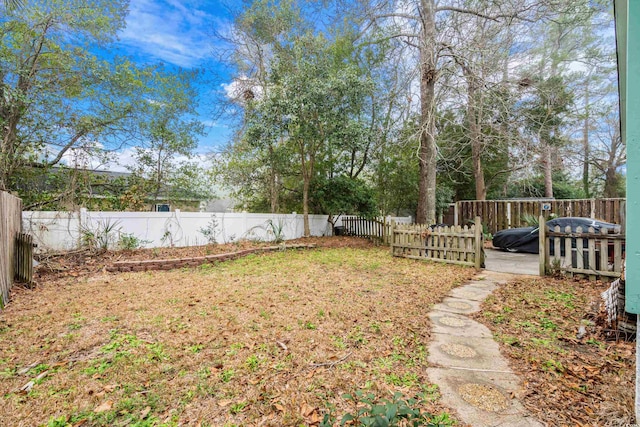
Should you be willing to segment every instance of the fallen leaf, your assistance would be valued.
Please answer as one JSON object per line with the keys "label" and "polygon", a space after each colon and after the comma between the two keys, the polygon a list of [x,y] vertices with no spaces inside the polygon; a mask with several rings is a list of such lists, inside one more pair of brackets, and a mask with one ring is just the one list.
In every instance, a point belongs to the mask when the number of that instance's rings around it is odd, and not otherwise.
{"label": "fallen leaf", "polygon": [[94,413],[100,413],[108,411],[112,409],[113,405],[113,401],[109,400],[107,401],[106,401],[94,409]]}
{"label": "fallen leaf", "polygon": [[311,415],[310,419],[309,420],[311,424],[318,424],[320,423],[322,419],[316,410]]}
{"label": "fallen leaf", "polygon": [[219,406],[224,407],[225,407],[232,403],[232,401],[230,400],[220,400],[218,403]]}
{"label": "fallen leaf", "polygon": [[30,391],[33,387],[35,385],[35,381],[31,380],[33,381],[30,381],[21,387],[18,391],[18,392],[22,394],[26,394],[30,392]]}
{"label": "fallen leaf", "polygon": [[146,418],[148,414],[149,414],[151,410],[150,406],[146,406],[142,411],[140,415],[141,420],[142,419]]}
{"label": "fallen leaf", "polygon": [[277,345],[284,351],[288,351],[288,348],[285,343],[284,343],[280,341],[276,341]]}
{"label": "fallen leaf", "polygon": [[309,417],[313,412],[315,409],[309,405],[305,403],[306,404],[303,404],[300,411],[301,415],[305,418]]}
{"label": "fallen leaf", "polygon": [[284,406],[278,403],[277,403],[275,405],[274,403],[274,407],[279,411],[282,412],[286,411],[285,410]]}

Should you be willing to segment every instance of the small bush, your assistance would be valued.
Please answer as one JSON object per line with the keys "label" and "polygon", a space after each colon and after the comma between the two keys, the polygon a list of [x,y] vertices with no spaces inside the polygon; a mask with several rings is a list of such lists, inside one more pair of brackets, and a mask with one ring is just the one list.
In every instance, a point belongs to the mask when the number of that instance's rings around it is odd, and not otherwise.
{"label": "small bush", "polygon": [[[346,394],[342,397],[353,402],[355,409],[353,413],[345,413],[340,420],[340,427],[349,423],[354,426],[365,427],[432,426],[451,426],[455,422],[446,414],[435,416],[423,411],[418,407],[423,401],[417,398],[405,399],[401,392],[396,392],[391,399],[384,398],[376,401],[375,395],[358,390],[353,394]],[[319,427],[332,427],[337,420],[333,413],[327,413]]]}

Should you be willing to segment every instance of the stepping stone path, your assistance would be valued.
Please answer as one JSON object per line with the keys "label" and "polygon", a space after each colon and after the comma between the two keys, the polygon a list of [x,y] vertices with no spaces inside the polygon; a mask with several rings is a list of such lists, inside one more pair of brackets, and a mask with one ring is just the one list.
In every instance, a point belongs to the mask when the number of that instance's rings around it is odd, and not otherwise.
{"label": "stepping stone path", "polygon": [[439,385],[443,404],[456,409],[460,420],[473,426],[483,427],[498,426],[542,427],[543,425],[529,413],[515,397],[521,393],[521,385],[518,378],[511,370],[505,358],[500,354],[498,344],[493,340],[490,329],[466,316],[479,311],[481,302],[498,286],[514,276],[486,271],[468,284],[455,289],[440,303],[435,305],[429,315],[433,328],[433,338],[429,347],[429,366],[427,373],[431,382]]}

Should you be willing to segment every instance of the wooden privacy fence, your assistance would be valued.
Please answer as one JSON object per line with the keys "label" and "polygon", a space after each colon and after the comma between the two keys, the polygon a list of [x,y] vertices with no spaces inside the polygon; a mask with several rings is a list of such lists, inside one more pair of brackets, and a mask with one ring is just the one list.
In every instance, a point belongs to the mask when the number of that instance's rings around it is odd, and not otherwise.
{"label": "wooden privacy fence", "polygon": [[603,279],[612,280],[621,276],[625,249],[625,235],[620,233],[612,234],[610,230],[602,229],[598,231],[591,227],[584,230],[579,226],[574,233],[569,226],[562,230],[559,225],[551,229],[545,224],[544,217],[540,217],[540,242],[541,246],[540,255],[540,274],[559,272],[564,274],[585,276],[592,280]]}
{"label": "wooden privacy fence", "polygon": [[[614,199],[576,199],[554,200],[506,200],[484,201],[457,201],[456,209],[457,224],[471,223],[476,216],[481,217],[482,223],[487,229],[487,231],[493,234],[500,230],[530,225],[523,222],[523,218],[527,215],[536,218],[544,212],[552,213],[562,217],[581,217],[592,218],[618,224],[624,224],[625,199],[621,198]],[[543,211],[543,205],[548,205],[549,210]]]}
{"label": "wooden privacy fence", "polygon": [[482,269],[484,262],[484,254],[482,240],[482,225],[478,216],[473,225],[436,227],[432,228],[424,225],[406,224],[396,224],[392,223],[389,235],[392,255],[407,258],[429,260],[471,266]]}
{"label": "wooden privacy fence", "polygon": [[0,309],[8,302],[10,290],[13,284],[15,275],[14,260],[16,241],[15,237],[21,230],[21,222],[22,200],[8,193],[0,191]]}

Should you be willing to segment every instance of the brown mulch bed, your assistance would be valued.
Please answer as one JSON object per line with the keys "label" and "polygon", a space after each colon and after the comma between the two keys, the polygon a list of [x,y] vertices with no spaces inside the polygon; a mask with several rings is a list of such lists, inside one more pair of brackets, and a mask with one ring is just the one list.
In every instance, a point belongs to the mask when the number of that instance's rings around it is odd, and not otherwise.
{"label": "brown mulch bed", "polygon": [[[634,416],[634,389],[635,343],[609,340],[609,331],[605,328],[600,293],[608,287],[607,283],[560,279],[520,279],[500,287],[482,304],[482,310],[474,316],[489,327],[500,344],[502,353],[509,358],[512,368],[522,379],[525,392],[520,398],[528,409],[549,426],[613,426],[632,425]],[[586,333],[582,336],[578,334],[582,325]]]}

